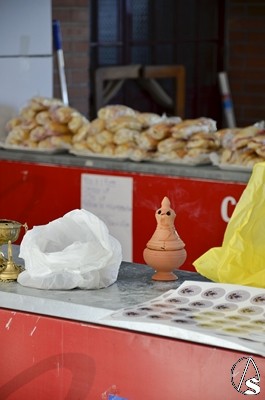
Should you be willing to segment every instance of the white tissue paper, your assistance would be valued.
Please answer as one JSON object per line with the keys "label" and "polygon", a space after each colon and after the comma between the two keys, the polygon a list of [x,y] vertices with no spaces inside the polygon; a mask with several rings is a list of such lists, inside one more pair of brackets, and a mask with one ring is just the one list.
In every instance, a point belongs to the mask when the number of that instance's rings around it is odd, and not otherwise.
{"label": "white tissue paper", "polygon": [[76,209],[49,223],[47,225],[35,226],[25,234],[21,243],[19,256],[25,261],[25,271],[19,274],[17,281],[22,285],[42,289],[62,289],[66,290],[75,288],[88,289],[98,289],[106,287],[116,282],[122,258],[122,249],[119,241],[110,235],[107,227],[103,221],[93,214],[83,209]]}

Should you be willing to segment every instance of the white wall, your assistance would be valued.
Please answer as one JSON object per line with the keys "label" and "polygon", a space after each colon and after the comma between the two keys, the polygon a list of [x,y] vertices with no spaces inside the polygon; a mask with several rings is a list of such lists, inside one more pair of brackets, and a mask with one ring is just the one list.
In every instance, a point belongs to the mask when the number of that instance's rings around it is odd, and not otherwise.
{"label": "white wall", "polygon": [[32,96],[43,96],[52,97],[53,85],[52,30],[52,21],[51,0],[0,0],[0,136],[3,136],[4,124],[21,109]]}

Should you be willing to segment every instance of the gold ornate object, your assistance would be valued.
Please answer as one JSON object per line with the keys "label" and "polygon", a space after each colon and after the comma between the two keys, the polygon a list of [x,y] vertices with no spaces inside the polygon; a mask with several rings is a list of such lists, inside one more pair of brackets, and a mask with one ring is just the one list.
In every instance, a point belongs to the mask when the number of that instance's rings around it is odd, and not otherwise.
{"label": "gold ornate object", "polygon": [[28,227],[26,223],[24,225],[18,222],[10,220],[4,219],[0,219],[0,249],[3,244],[8,244],[8,252],[7,259],[4,255],[0,250],[0,280],[5,281],[16,280],[19,274],[22,270],[21,266],[17,265],[13,262],[12,251],[12,245],[11,243],[15,242],[18,238],[20,233],[21,227],[24,227],[25,231],[27,231]]}

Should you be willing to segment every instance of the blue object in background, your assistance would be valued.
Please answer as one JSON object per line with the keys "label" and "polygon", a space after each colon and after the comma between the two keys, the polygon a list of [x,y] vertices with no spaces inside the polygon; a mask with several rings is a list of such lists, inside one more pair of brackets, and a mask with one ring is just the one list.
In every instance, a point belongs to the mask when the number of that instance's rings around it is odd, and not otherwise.
{"label": "blue object in background", "polygon": [[58,20],[53,20],[53,35],[54,47],[56,51],[60,49],[62,49],[62,40],[61,33],[60,24]]}
{"label": "blue object in background", "polygon": [[68,95],[67,85],[66,81],[65,70],[64,56],[62,46],[62,39],[60,23],[58,20],[53,20],[53,40],[55,51],[56,49],[57,57],[59,74],[61,89],[62,99],[64,104],[67,105],[69,104]]}

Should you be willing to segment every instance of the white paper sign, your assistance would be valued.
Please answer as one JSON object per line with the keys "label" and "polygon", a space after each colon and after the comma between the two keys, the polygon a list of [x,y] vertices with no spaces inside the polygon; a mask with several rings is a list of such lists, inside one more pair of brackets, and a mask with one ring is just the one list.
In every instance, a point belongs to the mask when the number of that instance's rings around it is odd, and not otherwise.
{"label": "white paper sign", "polygon": [[111,235],[120,241],[122,247],[123,259],[125,261],[132,262],[132,212],[133,190],[133,178],[127,177],[121,177],[105,175],[91,174],[81,174],[81,207],[91,212],[104,221],[108,228]]}

